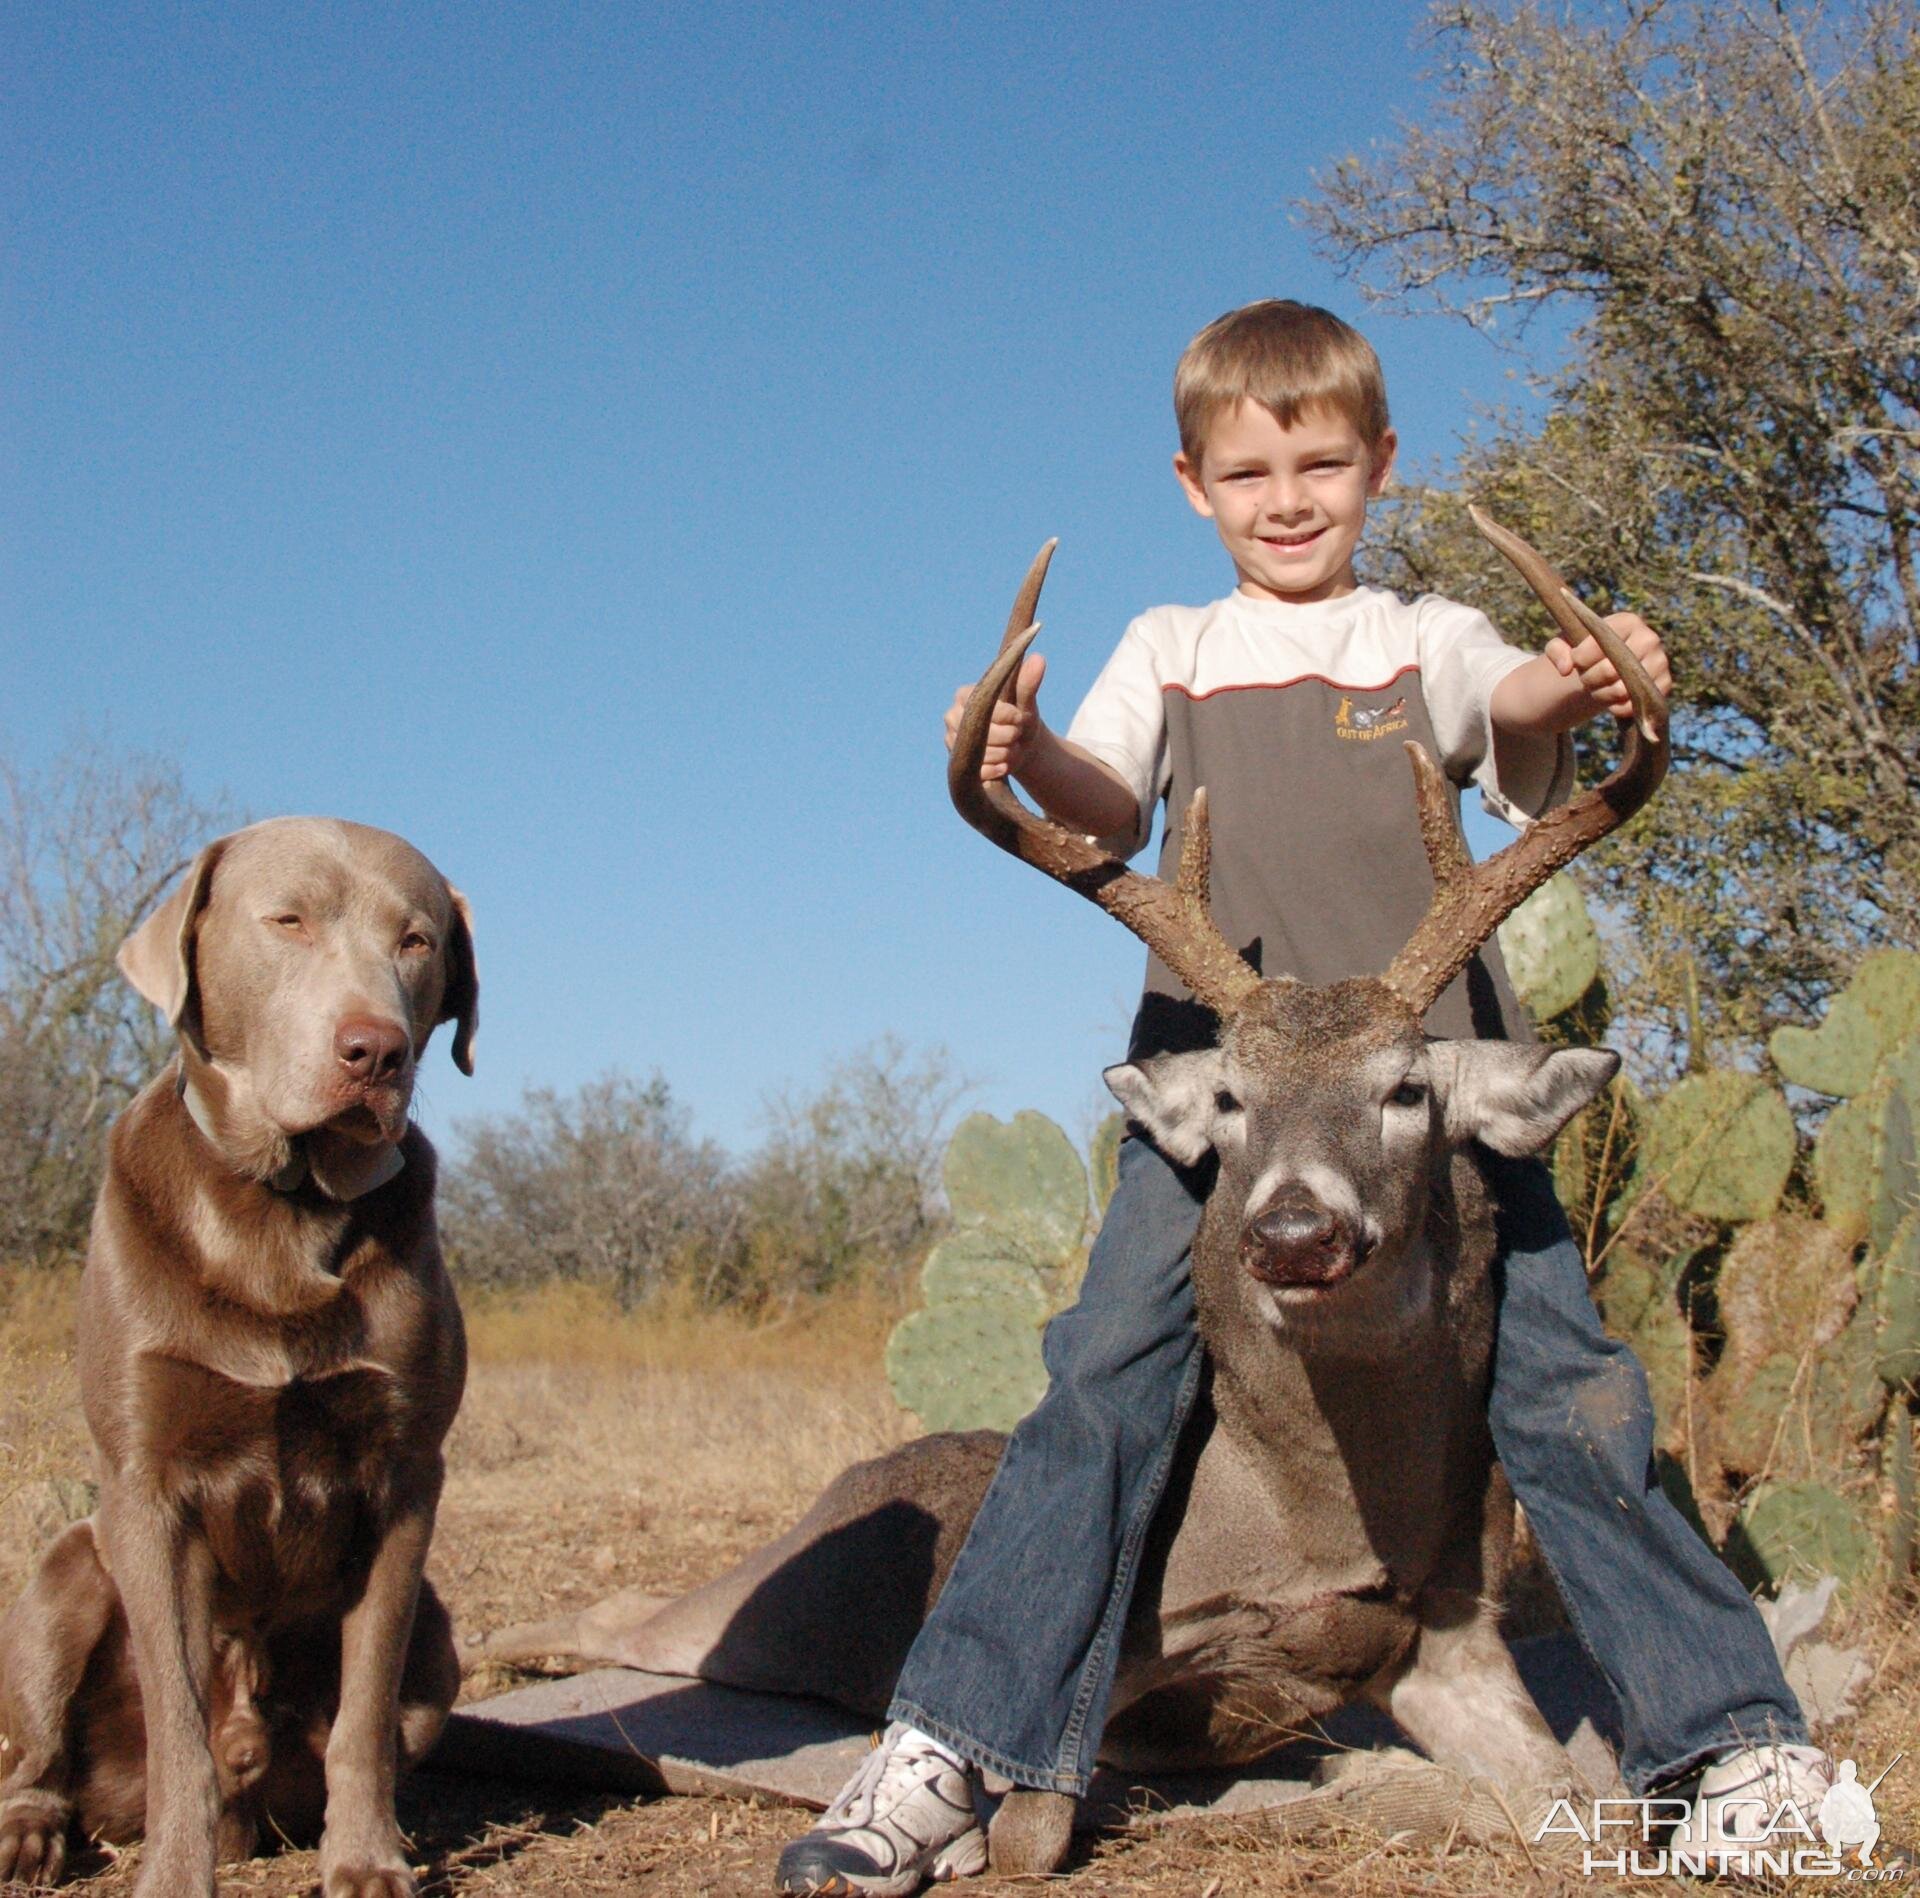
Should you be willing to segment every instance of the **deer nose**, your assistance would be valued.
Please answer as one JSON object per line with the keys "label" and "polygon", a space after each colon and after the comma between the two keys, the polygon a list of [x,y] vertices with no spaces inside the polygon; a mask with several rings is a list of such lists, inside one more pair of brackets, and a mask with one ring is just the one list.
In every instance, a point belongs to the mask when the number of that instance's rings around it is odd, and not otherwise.
{"label": "deer nose", "polygon": [[1251,1274],[1264,1282],[1282,1285],[1325,1285],[1346,1277],[1357,1261],[1356,1249],[1337,1215],[1304,1186],[1294,1183],[1283,1188],[1244,1229],[1241,1247],[1242,1262]]}
{"label": "deer nose", "polygon": [[365,1084],[380,1084],[390,1081],[403,1071],[412,1051],[409,1035],[402,1024],[364,1016],[344,1018],[337,1024],[334,1039],[335,1056],[355,1081]]}

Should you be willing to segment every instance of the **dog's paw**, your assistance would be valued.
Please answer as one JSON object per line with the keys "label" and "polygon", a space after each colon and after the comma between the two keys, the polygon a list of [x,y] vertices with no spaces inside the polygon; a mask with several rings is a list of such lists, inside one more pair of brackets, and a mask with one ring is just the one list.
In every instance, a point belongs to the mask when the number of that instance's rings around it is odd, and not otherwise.
{"label": "dog's paw", "polygon": [[404,1856],[403,1842],[396,1828],[370,1827],[356,1837],[344,1837],[336,1826],[323,1836],[320,1853],[321,1898],[416,1898],[416,1882]]}
{"label": "dog's paw", "polygon": [[403,1864],[383,1866],[345,1864],[334,1867],[322,1876],[322,1898],[416,1898],[417,1887],[411,1871]]}
{"label": "dog's paw", "polygon": [[64,1871],[71,1804],[63,1798],[36,1788],[27,1788],[0,1800],[0,1884],[11,1881],[30,1886],[52,1886],[59,1882]]}

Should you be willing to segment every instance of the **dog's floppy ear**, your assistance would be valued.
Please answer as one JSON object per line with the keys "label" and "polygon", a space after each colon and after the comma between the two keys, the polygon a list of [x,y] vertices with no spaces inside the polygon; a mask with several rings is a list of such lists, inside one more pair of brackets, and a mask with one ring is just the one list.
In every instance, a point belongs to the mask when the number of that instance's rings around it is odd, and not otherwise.
{"label": "dog's floppy ear", "polygon": [[179,883],[122,944],[115,960],[133,989],[163,1012],[170,1026],[178,1026],[194,993],[194,943],[198,920],[207,903],[215,869],[231,841],[231,836],[217,839],[203,848]]}
{"label": "dog's floppy ear", "polygon": [[478,975],[472,935],[471,906],[463,893],[448,885],[451,908],[449,932],[445,952],[445,987],[436,1025],[452,1019],[457,1023],[451,1052],[456,1067],[470,1078],[474,1071],[472,1048],[478,1024]]}

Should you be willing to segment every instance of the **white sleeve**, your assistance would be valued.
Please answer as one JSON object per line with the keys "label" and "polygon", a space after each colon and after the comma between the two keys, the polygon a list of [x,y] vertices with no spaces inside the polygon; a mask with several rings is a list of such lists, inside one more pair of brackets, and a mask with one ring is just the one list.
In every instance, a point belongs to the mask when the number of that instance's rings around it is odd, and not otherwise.
{"label": "white sleeve", "polygon": [[1144,847],[1151,830],[1154,809],[1170,778],[1160,664],[1144,619],[1133,621],[1077,711],[1065,737],[1117,772],[1135,793],[1139,811],[1135,829],[1098,840],[1103,847],[1128,858]]}
{"label": "white sleeve", "polygon": [[1497,683],[1532,656],[1506,644],[1484,614],[1463,604],[1429,594],[1416,602],[1418,647],[1423,688],[1445,772],[1458,783],[1471,778],[1480,788],[1483,806],[1518,829],[1566,799],[1573,784],[1573,748],[1567,734],[1542,736],[1503,734],[1500,747],[1502,770],[1497,767],[1490,705]]}

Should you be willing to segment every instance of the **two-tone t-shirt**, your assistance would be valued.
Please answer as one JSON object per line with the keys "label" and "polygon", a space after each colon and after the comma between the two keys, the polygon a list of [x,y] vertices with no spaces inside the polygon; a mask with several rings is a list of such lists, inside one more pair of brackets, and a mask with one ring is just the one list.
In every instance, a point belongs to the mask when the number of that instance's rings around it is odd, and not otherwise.
{"label": "two-tone t-shirt", "polygon": [[[1489,709],[1495,685],[1529,655],[1507,645],[1479,611],[1432,594],[1409,602],[1383,589],[1363,588],[1335,600],[1298,606],[1236,594],[1203,607],[1161,606],[1133,621],[1075,717],[1067,737],[1121,774],[1140,800],[1135,832],[1103,841],[1126,856],[1144,846],[1158,800],[1169,803],[1161,873],[1177,866],[1183,814],[1195,788],[1208,787],[1212,840],[1212,912],[1223,933],[1261,972],[1321,983],[1384,971],[1425,913],[1433,886],[1418,827],[1406,740],[1424,744],[1455,785],[1475,781],[1489,810],[1519,825],[1566,798],[1573,776],[1568,740],[1501,735],[1497,757]],[[1427,1014],[1435,1035],[1525,1038],[1530,1032],[1491,943]],[[1191,1044],[1212,1027],[1175,976],[1151,956],[1133,1053]]]}

